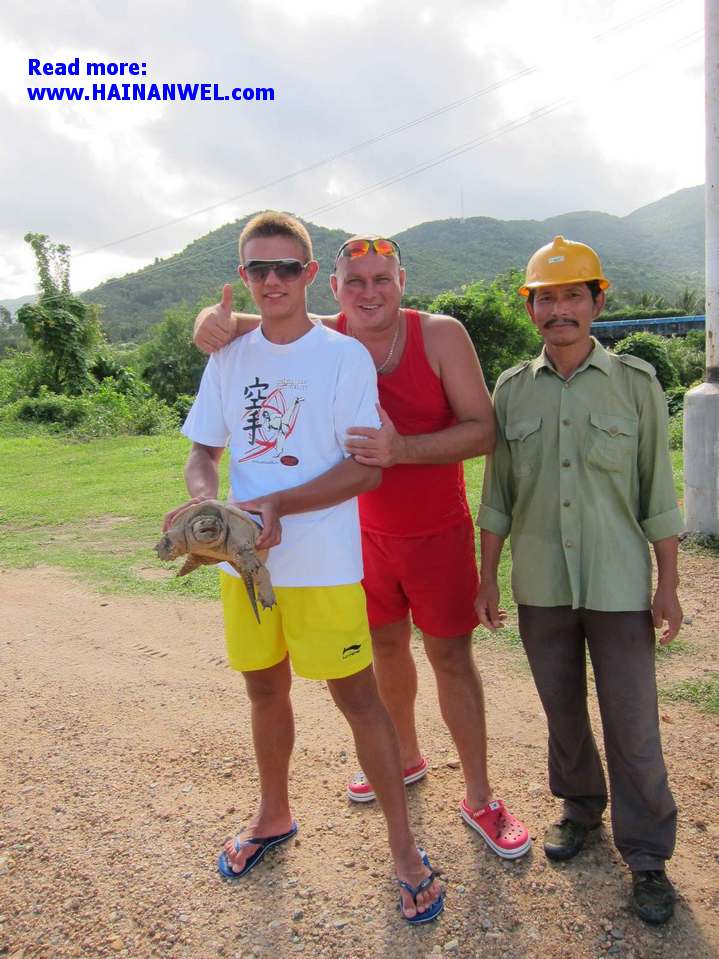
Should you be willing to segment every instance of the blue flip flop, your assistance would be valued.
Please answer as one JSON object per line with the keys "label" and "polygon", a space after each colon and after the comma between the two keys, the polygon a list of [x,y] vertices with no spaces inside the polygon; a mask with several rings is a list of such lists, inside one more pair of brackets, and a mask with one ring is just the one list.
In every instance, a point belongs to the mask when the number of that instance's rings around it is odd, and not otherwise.
{"label": "blue flip flop", "polygon": [[244,876],[254,868],[261,860],[269,849],[286,841],[293,837],[298,831],[298,824],[294,820],[290,830],[284,834],[268,837],[253,837],[242,840],[237,838],[234,843],[235,851],[238,852],[243,848],[250,845],[258,845],[259,847],[246,861],[242,870],[238,872],[233,870],[225,852],[220,853],[217,862],[217,869],[223,877],[230,879],[238,879]]}
{"label": "blue flip flop", "polygon": [[[441,891],[436,900],[422,913],[417,912],[414,916],[410,917],[405,914],[401,895],[399,901],[399,907],[403,918],[409,923],[414,925],[427,923],[437,918],[444,909],[444,895]],[[417,886],[413,886],[407,882],[397,879],[399,886],[411,895],[416,906],[417,896],[429,887],[438,874],[432,868],[425,850],[418,849],[423,863],[430,871],[430,875],[424,878]]]}

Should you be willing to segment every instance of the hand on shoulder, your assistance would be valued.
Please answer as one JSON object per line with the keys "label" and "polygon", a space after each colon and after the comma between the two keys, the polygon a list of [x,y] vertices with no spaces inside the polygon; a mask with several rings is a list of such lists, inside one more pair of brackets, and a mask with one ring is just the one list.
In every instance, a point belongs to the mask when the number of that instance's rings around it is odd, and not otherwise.
{"label": "hand on shoulder", "polygon": [[195,320],[193,336],[193,343],[204,353],[211,354],[224,347],[238,337],[255,329],[260,324],[260,317],[252,314],[236,313],[232,311],[232,301],[233,293],[231,284],[224,284],[221,301],[200,311]]}

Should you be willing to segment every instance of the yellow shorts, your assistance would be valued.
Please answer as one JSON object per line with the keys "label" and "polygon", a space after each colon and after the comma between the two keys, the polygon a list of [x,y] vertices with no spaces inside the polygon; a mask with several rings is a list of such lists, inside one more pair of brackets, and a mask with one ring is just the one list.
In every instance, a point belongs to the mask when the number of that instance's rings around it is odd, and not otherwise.
{"label": "yellow shorts", "polygon": [[305,678],[323,680],[341,678],[356,674],[371,664],[372,654],[364,591],[360,583],[322,587],[273,587],[278,603],[270,610],[259,609],[261,624],[256,621],[242,580],[220,570],[220,582],[228,660],[231,668],[244,672],[269,668],[282,661],[288,653],[295,673]]}

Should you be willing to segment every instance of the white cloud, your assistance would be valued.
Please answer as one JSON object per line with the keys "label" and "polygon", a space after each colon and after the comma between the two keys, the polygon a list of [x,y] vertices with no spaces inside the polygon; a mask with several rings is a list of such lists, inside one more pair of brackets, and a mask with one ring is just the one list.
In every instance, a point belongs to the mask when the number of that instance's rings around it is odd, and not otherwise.
{"label": "white cloud", "polygon": [[[139,232],[153,231],[74,262],[73,277],[78,289],[171,253],[211,228],[262,207],[274,206],[303,214],[363,191],[474,138],[500,136],[449,161],[316,215],[317,222],[350,230],[395,232],[425,220],[459,215],[462,192],[465,214],[536,219],[579,208],[623,214],[670,191],[703,180],[703,84],[701,45],[663,49],[701,26],[701,0],[654,3],[653,14],[617,30],[616,26],[652,10],[652,0],[548,0],[537,6],[518,0],[428,2],[361,0],[342,5],[333,0],[216,0],[211,11],[188,0],[102,4],[88,0],[8,0],[0,14],[0,127],[9,133],[0,144],[0,172],[5,190],[0,229],[5,269],[0,272],[0,297],[17,296],[34,288],[33,269],[21,237],[28,230],[42,231],[84,252]],[[53,61],[65,58],[135,60],[148,63],[146,82],[218,82],[224,87],[258,85],[275,87],[274,103],[29,103],[27,57]],[[421,124],[262,190],[256,189],[495,84],[499,87]],[[512,122],[565,96],[573,102],[549,116],[511,131]],[[247,191],[251,194],[164,229],[152,228]],[[647,59],[657,61],[619,81],[610,78]],[[531,76],[504,84],[507,76],[537,66]]]}
{"label": "white cloud", "polygon": [[343,20],[361,20],[368,10],[376,5],[376,0],[354,0],[350,3],[339,3],[335,0],[303,0],[299,2],[295,0],[254,0],[255,3],[260,3],[272,15],[277,13],[294,21],[304,23],[308,22],[313,23],[317,22],[318,18],[331,18]]}

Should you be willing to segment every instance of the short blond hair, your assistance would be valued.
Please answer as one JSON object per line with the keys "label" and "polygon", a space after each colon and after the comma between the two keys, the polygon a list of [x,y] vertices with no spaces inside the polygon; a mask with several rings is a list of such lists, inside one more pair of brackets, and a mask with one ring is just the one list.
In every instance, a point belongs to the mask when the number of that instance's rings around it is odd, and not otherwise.
{"label": "short blond hair", "polygon": [[313,259],[312,241],[306,227],[296,218],[289,214],[275,211],[266,211],[253,217],[244,227],[239,238],[239,250],[240,260],[244,262],[243,253],[246,243],[252,239],[279,236],[284,236],[296,240],[301,246],[305,257],[308,261]]}

